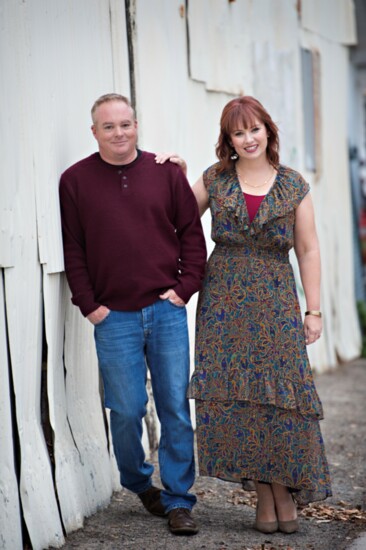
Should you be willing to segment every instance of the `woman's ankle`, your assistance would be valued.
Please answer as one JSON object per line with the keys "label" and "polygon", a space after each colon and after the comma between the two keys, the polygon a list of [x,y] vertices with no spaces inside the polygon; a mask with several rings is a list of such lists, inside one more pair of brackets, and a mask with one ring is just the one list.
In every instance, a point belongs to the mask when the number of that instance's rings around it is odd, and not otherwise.
{"label": "woman's ankle", "polygon": [[264,522],[272,522],[277,521],[275,502],[271,487],[269,484],[262,484],[255,482],[257,493],[257,499],[256,515],[257,521]]}
{"label": "woman's ankle", "polygon": [[278,520],[282,522],[292,521],[297,519],[297,508],[293,498],[292,494],[287,487],[277,485],[272,486],[273,493],[276,512]]}

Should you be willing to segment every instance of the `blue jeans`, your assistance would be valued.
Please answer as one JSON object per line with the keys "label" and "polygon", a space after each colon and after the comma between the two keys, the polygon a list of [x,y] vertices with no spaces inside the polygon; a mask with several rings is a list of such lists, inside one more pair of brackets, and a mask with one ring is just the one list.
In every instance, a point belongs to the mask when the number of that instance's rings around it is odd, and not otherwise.
{"label": "blue jeans", "polygon": [[196,496],[188,492],[194,482],[195,471],[194,464],[193,431],[190,418],[189,402],[186,395],[189,378],[189,346],[186,308],[173,305],[168,299],[159,301],[136,312],[113,311],[99,324],[95,326],[95,338],[100,371],[104,382],[105,406],[111,409],[111,430],[115,455],[120,473],[121,485],[137,494],[148,489],[152,483],[153,465],[147,462],[142,444],[142,422],[145,415],[148,398],[146,387],[147,367],[150,371],[156,409],[161,425],[161,435],[159,445],[159,460],[160,474],[163,486],[161,501],[167,513],[174,508],[182,507],[191,509],[196,501]]}

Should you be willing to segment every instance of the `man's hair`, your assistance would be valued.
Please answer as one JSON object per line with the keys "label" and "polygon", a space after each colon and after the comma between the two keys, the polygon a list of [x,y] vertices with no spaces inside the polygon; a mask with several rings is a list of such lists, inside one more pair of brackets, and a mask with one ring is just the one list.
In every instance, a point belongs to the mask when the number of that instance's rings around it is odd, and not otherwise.
{"label": "man's hair", "polygon": [[91,110],[91,114],[93,122],[94,125],[95,121],[95,112],[98,107],[104,103],[112,101],[119,101],[123,102],[131,108],[133,112],[134,112],[129,99],[125,96],[115,93],[109,93],[101,96],[95,101],[93,105]]}

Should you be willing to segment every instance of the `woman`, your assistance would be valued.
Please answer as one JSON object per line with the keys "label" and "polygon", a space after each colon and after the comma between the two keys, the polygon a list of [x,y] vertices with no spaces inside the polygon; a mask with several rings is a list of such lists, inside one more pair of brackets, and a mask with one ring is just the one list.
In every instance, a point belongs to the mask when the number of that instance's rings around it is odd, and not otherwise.
{"label": "woman", "polygon": [[[193,188],[202,215],[210,207],[212,218],[212,238],[216,244],[208,263],[204,284],[198,301],[196,335],[196,362],[188,396],[196,400],[197,437],[200,474],[235,482],[254,481],[258,498],[255,527],[264,534],[279,531],[291,533],[298,529],[297,511],[294,499],[301,504],[324,499],[331,495],[330,480],[319,423],[323,416],[322,407],[315,388],[306,348],[321,336],[322,326],[320,307],[320,256],[309,186],[297,172],[280,164],[278,130],[270,116],[256,99],[246,96],[231,100],[223,110],[216,153],[220,161],[208,168]],[[293,246],[296,254],[307,305],[305,316],[302,321],[292,267],[289,262],[289,251]]]}

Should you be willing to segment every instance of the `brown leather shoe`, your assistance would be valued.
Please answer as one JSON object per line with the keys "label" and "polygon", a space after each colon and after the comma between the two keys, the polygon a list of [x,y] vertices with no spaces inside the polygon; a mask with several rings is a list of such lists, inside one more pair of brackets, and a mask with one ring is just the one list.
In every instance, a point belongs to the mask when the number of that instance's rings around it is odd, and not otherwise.
{"label": "brown leather shoe", "polygon": [[170,530],[172,534],[179,535],[193,535],[198,533],[198,527],[191,515],[191,510],[184,508],[175,508],[169,512],[169,518],[168,525]]}
{"label": "brown leather shoe", "polygon": [[138,494],[138,498],[139,497],[143,505],[151,514],[162,517],[166,515],[165,510],[160,500],[160,496],[161,490],[153,486],[152,486],[144,492]]}

